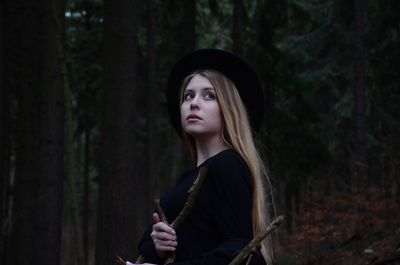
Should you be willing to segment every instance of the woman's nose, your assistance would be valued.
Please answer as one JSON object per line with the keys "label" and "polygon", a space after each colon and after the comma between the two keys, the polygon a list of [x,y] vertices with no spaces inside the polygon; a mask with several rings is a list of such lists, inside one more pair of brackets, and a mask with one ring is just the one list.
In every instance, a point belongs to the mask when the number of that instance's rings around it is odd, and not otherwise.
{"label": "woman's nose", "polygon": [[191,110],[199,108],[198,107],[198,101],[197,97],[194,97],[192,101],[190,103],[190,108]]}

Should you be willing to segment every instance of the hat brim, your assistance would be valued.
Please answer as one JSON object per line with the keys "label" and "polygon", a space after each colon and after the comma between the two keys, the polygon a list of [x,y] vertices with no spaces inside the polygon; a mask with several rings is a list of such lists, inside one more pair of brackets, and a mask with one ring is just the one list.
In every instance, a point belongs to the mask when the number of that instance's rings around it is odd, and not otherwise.
{"label": "hat brim", "polygon": [[167,104],[170,117],[172,124],[179,135],[182,136],[182,131],[180,114],[179,91],[182,85],[184,78],[197,70],[213,69],[223,74],[234,83],[247,110],[251,126],[253,131],[259,131],[263,118],[264,107],[263,88],[257,75],[250,65],[240,58],[226,51],[215,49],[200,49],[186,55],[178,61],[172,70],[168,80],[167,91]]}

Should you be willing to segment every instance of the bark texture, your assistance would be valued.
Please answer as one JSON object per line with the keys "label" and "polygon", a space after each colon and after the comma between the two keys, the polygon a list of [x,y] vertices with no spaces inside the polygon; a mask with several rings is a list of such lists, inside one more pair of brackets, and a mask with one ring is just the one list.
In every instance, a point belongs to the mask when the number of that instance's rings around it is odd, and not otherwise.
{"label": "bark texture", "polygon": [[114,264],[118,255],[125,257],[129,260],[133,260],[135,247],[136,233],[136,221],[139,217],[136,212],[135,191],[136,170],[134,160],[134,147],[135,129],[134,120],[135,114],[134,97],[137,56],[136,17],[137,1],[125,0],[114,1],[106,0],[104,4],[104,59],[103,107],[101,133],[100,155],[98,213],[96,247],[96,265]]}
{"label": "bark texture", "polygon": [[62,183],[64,171],[63,152],[64,135],[63,128],[64,119],[63,82],[60,67],[60,60],[57,48],[57,43],[61,28],[56,27],[55,19],[62,21],[64,11],[62,1],[49,1],[29,2],[16,0],[6,2],[6,20],[9,42],[8,51],[9,75],[10,81],[16,90],[17,106],[17,120],[15,146],[16,166],[13,193],[12,226],[10,244],[7,255],[7,260],[9,265],[36,264],[59,264],[62,206]]}

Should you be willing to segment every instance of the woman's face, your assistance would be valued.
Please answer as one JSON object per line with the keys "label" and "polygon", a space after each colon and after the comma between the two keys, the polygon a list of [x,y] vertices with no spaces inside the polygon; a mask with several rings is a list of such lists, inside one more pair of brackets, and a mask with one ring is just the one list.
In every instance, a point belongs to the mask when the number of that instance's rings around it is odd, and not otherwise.
{"label": "woman's face", "polygon": [[209,80],[199,75],[195,75],[188,84],[184,92],[183,102],[181,106],[181,123],[184,131],[194,137],[221,137],[222,122],[220,109],[215,90]]}

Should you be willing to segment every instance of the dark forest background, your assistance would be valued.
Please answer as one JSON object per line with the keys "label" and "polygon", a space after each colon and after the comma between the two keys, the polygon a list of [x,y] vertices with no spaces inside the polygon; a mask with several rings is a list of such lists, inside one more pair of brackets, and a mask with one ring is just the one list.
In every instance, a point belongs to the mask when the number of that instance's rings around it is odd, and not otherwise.
{"label": "dark forest background", "polygon": [[193,49],[209,47],[229,50],[247,59],[256,69],[265,87],[266,114],[262,129],[257,136],[271,175],[278,214],[287,217],[275,236],[278,264],[400,264],[400,48],[400,1],[394,0],[231,0],[183,0],[179,1],[95,0],[2,0],[0,6],[0,264],[11,265],[90,265],[115,264],[116,254],[132,262],[136,254],[136,244],[146,226],[150,223],[154,197],[160,196],[172,186],[181,172],[191,164],[181,142],[169,124],[164,93],[167,75],[176,59]]}

